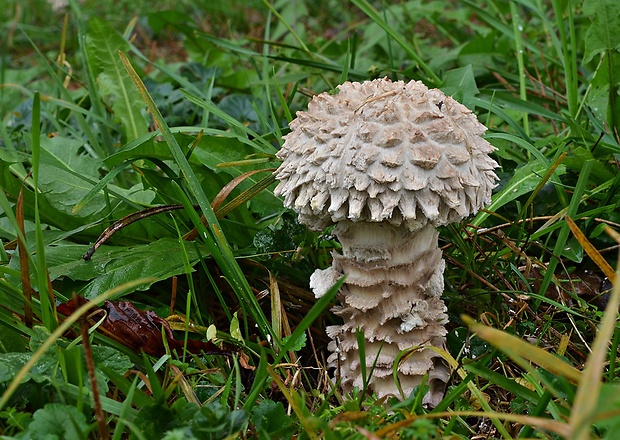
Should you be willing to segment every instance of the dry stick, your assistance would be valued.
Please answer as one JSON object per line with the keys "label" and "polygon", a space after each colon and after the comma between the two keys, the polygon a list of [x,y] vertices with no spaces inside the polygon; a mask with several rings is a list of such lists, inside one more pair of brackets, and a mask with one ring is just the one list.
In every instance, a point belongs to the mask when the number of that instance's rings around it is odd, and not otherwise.
{"label": "dry stick", "polygon": [[172,277],[171,295],[169,316],[174,314],[174,313],[176,302],[177,292],[178,280],[176,275]]}
{"label": "dry stick", "polygon": [[[510,285],[506,277],[502,275],[499,269],[495,265],[491,265],[491,269],[496,275],[500,279],[501,279],[509,290],[515,290],[514,286]],[[481,255],[487,256],[482,247],[478,242],[474,240],[474,234],[469,233],[467,230],[463,230],[468,237],[473,243],[475,247]],[[505,237],[498,237],[504,242]],[[508,246],[508,243],[505,244]]]}
{"label": "dry stick", "polygon": [[[115,233],[125,227],[137,221],[153,215],[174,210],[185,209],[182,204],[159,206],[143,210],[129,215],[117,221],[107,228],[98,238],[93,245],[82,258],[87,261],[89,261],[98,248],[103,244]],[[193,208],[200,209],[196,204]]]}
{"label": "dry stick", "polygon": [[[82,258],[87,261],[91,259],[96,250],[117,232],[127,226],[139,220],[161,213],[176,210],[184,209],[183,204],[175,204],[171,205],[159,206],[133,213],[117,221],[107,228],[98,238],[93,245]],[[230,211],[230,205],[236,206],[235,202],[239,196],[219,210],[220,205],[231,192],[245,179],[259,172],[274,171],[271,169],[261,169],[247,172],[237,177],[222,188],[211,204],[212,207],[219,219]],[[183,236],[183,240],[191,241],[198,237],[198,230],[195,228]],[[194,209],[199,210],[200,205],[193,205]],[[204,216],[202,216],[200,221],[205,222]]]}
{"label": "dry stick", "polygon": [[106,440],[109,439],[109,435],[106,424],[105,416],[101,404],[97,381],[96,377],[94,361],[92,356],[92,352],[89,339],[88,328],[89,328],[85,319],[81,316],[80,321],[80,325],[82,341],[91,388],[92,392],[95,415],[97,422],[100,439]]}
{"label": "dry stick", "polygon": [[444,254],[443,258],[451,264],[456,266],[463,270],[467,271],[470,275],[477,279],[482,283],[494,291],[498,292],[501,290],[486,280],[481,276],[477,274],[470,269],[468,269],[462,264],[456,260]]}

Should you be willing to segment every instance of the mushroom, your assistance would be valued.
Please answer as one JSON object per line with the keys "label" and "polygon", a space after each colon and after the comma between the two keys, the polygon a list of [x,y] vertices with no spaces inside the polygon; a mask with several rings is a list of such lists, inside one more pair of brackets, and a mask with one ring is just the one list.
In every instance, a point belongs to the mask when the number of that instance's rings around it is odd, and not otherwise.
{"label": "mushroom", "polygon": [[[428,376],[429,391],[423,399],[428,406],[435,406],[442,399],[449,372],[441,356],[429,347],[444,347],[448,316],[442,299],[444,262],[438,243],[438,226],[458,222],[488,204],[497,178],[493,170],[499,165],[487,155],[496,149],[481,137],[487,130],[466,107],[436,89],[429,89],[421,82],[393,82],[385,78],[361,83],[347,82],[339,86],[337,94],[321,93],[313,98],[306,112],[298,112],[278,156],[284,161],[275,173],[279,183],[274,193],[284,196],[284,205],[297,211],[300,222],[317,231],[335,223],[334,233],[341,243],[342,254],[334,253],[332,266],[311,275],[310,286],[318,299],[344,274],[348,277],[338,294],[339,304],[331,310],[343,319],[343,324],[327,327],[330,338],[328,366],[339,369],[342,389],[347,392],[364,385],[361,362],[372,375],[366,383],[380,397],[401,395],[393,375],[394,362],[401,351],[416,347],[397,367],[399,385],[406,397]],[[364,336],[365,359],[361,359],[356,336],[358,328]]]}

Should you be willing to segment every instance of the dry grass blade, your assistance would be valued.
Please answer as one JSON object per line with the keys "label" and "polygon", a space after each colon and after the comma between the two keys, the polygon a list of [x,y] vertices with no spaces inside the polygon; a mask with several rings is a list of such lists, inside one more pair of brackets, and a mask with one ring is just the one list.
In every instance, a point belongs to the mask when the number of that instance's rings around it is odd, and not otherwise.
{"label": "dry grass blade", "polygon": [[[410,425],[417,420],[426,419],[437,419],[455,417],[482,417],[490,419],[496,419],[535,427],[535,428],[551,432],[566,438],[570,433],[568,426],[564,423],[540,417],[525,416],[518,414],[478,411],[448,411],[425,414],[413,415],[405,420],[399,421],[377,431],[374,434],[379,436],[379,438],[385,438],[391,435],[397,435],[398,432]],[[504,438],[511,438],[509,436]]]}
{"label": "dry grass blade", "polygon": [[[212,207],[219,219],[224,216],[218,212],[221,205],[234,189],[240,184],[248,178],[260,172],[273,172],[273,169],[260,169],[246,172],[236,177],[223,187],[211,202],[211,207]],[[183,239],[187,241],[194,241],[198,236],[198,232],[197,228],[194,228],[184,235]],[[201,220],[206,227],[206,221],[203,214]]]}
{"label": "dry grass blade", "polygon": [[605,232],[611,237],[618,243],[620,244],[620,233],[616,232],[615,230],[608,226],[606,226]]}
{"label": "dry grass blade", "polygon": [[564,362],[557,357],[516,337],[499,330],[478,323],[468,316],[462,316],[462,319],[470,329],[483,339],[502,351],[512,359],[516,361],[525,359],[547,370],[552,373],[563,377],[576,385],[580,382],[582,375],[580,371]]}
{"label": "dry grass blade", "polygon": [[602,384],[601,378],[604,368],[608,344],[615,330],[620,302],[620,283],[615,283],[603,318],[590,355],[587,361],[578,387],[569,422],[571,430],[570,440],[585,440],[590,438],[590,426],[594,417]]}
{"label": "dry grass blade", "polygon": [[424,419],[432,419],[458,417],[480,417],[492,419],[493,418],[509,422],[532,426],[538,429],[544,430],[555,433],[563,437],[567,437],[570,433],[569,427],[564,423],[549,419],[542,418],[509,413],[466,411],[456,411],[452,412],[440,412],[417,415],[413,415],[404,420],[395,423],[373,433],[381,438],[384,438],[390,435],[394,435],[417,420]]}
{"label": "dry grass blade", "polygon": [[282,340],[282,307],[280,294],[278,282],[276,277],[270,272],[269,275],[270,288],[271,306],[271,310],[272,326],[274,333],[278,338],[278,340]]}
{"label": "dry grass blade", "polygon": [[595,247],[590,242],[570,216],[566,215],[565,219],[570,229],[577,240],[587,254],[602,271],[609,280],[614,284],[615,282],[615,271],[607,262]]}
{"label": "dry grass blade", "polygon": [[196,394],[193,387],[189,382],[181,370],[174,364],[170,363],[168,367],[174,376],[171,386],[173,386],[178,383],[180,387],[183,394],[188,401],[197,405],[201,407],[201,403]]}
{"label": "dry grass blade", "polygon": [[102,232],[94,243],[84,255],[82,258],[86,261],[90,260],[99,247],[100,247],[116,233],[127,226],[128,226],[135,222],[142,220],[151,216],[170,211],[183,209],[185,207],[179,203],[174,205],[157,206],[132,213],[116,221]]}

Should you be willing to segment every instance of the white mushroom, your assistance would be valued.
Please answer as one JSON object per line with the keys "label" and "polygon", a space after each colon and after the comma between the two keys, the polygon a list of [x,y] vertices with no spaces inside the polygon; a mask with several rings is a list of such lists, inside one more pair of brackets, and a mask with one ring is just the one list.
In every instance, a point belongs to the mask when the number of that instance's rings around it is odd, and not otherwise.
{"label": "white mushroom", "polygon": [[329,364],[340,371],[341,385],[346,392],[363,385],[356,332],[359,328],[365,337],[366,371],[374,371],[368,385],[379,396],[400,395],[392,374],[394,360],[403,349],[421,347],[397,367],[400,385],[407,396],[428,373],[429,392],[424,402],[434,407],[441,399],[449,373],[440,356],[427,346],[443,347],[445,343],[446,308],[442,300],[444,267],[436,227],[459,221],[488,204],[497,178],[493,170],[499,165],[487,155],[495,150],[482,136],[486,129],[467,108],[436,89],[430,90],[422,83],[380,79],[363,83],[349,82],[339,86],[338,94],[323,93],[314,97],[306,112],[298,112],[278,156],[284,161],[275,174],[280,183],[274,192],[284,196],[284,205],[297,211],[300,222],[317,231],[335,223],[334,233],[342,244],[342,255],[334,253],[332,267],[312,274],[310,285],[316,296],[321,296],[344,273],[348,277],[338,296],[340,305],[332,309],[345,323],[326,329],[331,338]]}

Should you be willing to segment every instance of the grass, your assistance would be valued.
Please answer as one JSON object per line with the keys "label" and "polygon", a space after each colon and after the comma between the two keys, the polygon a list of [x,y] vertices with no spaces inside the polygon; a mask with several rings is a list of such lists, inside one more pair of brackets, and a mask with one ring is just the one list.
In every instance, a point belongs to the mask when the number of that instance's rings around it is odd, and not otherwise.
{"label": "grass", "polygon": [[[308,2],[173,2],[71,2],[67,10],[55,11],[44,1],[11,2],[0,13],[0,238],[0,434],[6,438],[41,438],[48,433],[63,438],[436,438],[615,438],[620,430],[617,356],[620,336],[616,321],[620,295],[617,278],[620,219],[620,141],[618,116],[620,12],[613,0],[587,0],[580,4],[553,1],[429,2],[369,2],[365,0]],[[311,97],[347,80],[358,81],[381,77],[420,80],[443,91],[471,108],[488,128],[486,137],[497,149],[500,183],[487,210],[460,224],[442,228],[440,238],[446,264],[444,297],[450,316],[447,350],[441,352],[453,371],[444,400],[434,410],[421,406],[422,388],[403,401],[382,401],[361,392],[342,396],[326,370],[326,326],[337,321],[329,312],[338,286],[316,301],[307,284],[312,271],[331,265],[330,251],[339,249],[329,231],[308,232],[273,194],[272,170],[279,165],[275,155],[296,111],[305,109]],[[88,317],[90,329],[77,313],[63,320],[55,308],[76,294],[99,303],[107,297],[165,317],[177,340],[208,339],[234,356],[163,352],[160,356],[139,355],[122,343],[123,339],[94,330],[103,323],[100,313]],[[124,225],[100,244],[89,262],[81,259],[107,227]],[[148,208],[177,205],[164,213],[149,216]],[[89,374],[97,380],[100,398],[94,399]]]}

